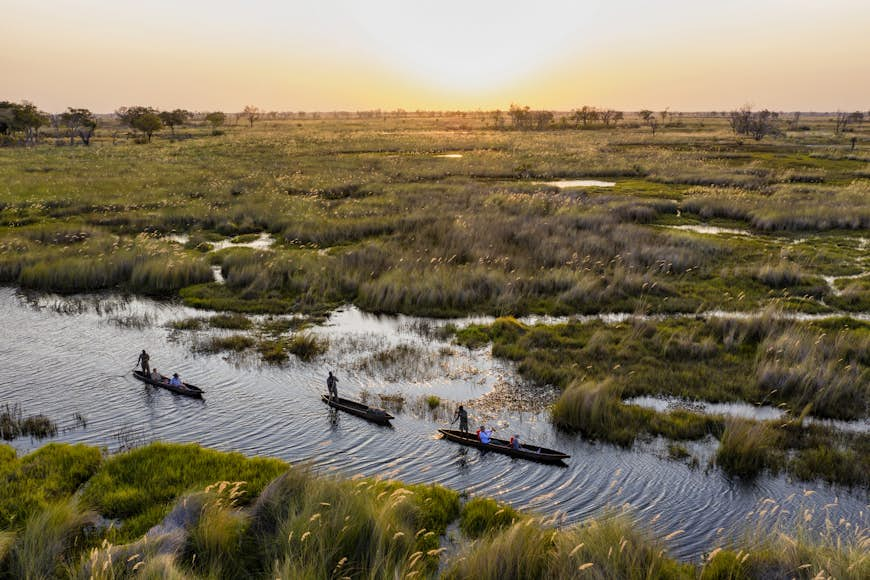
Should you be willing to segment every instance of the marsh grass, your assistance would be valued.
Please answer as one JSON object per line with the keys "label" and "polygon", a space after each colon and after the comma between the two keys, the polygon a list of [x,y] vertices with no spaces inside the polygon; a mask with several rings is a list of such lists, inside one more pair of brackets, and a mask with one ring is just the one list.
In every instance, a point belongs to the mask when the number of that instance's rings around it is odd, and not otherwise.
{"label": "marsh grass", "polygon": [[219,314],[210,317],[208,320],[209,325],[214,328],[228,329],[233,330],[250,330],[253,326],[253,322],[246,316],[239,314]]}
{"label": "marsh grass", "polygon": [[236,453],[224,453],[201,448],[195,445],[153,443],[147,446],[116,455],[107,460],[98,473],[91,478],[83,492],[83,499],[105,516],[124,520],[115,539],[133,539],[140,536],[168,513],[171,503],[186,492],[204,488],[214,482],[226,480],[245,481],[247,495],[238,502],[243,505],[258,493],[272,479],[286,469],[286,464],[276,459],[248,458]]}
{"label": "marsh grass", "polygon": [[4,567],[11,578],[47,578],[60,576],[78,560],[79,555],[84,548],[88,528],[94,526],[96,513],[81,510],[74,500],[65,502],[50,504],[28,517],[23,528],[12,544],[5,562],[0,562],[0,567]]}
{"label": "marsh grass", "polygon": [[473,543],[454,561],[444,574],[444,578],[457,579],[496,578],[508,580],[531,578],[550,578],[565,579],[585,576],[604,579],[694,578],[696,573],[692,565],[678,563],[667,555],[663,546],[624,515],[610,515],[595,519],[585,525],[556,530],[540,520],[529,518]]}
{"label": "marsh grass", "polygon": [[232,335],[230,336],[224,336],[212,337],[207,341],[200,343],[196,346],[196,351],[211,353],[227,351],[237,352],[241,352],[253,347],[256,343],[255,339],[245,335]]}
{"label": "marsh grass", "polygon": [[307,362],[312,360],[325,353],[329,347],[329,341],[325,338],[319,337],[313,334],[303,332],[294,335],[287,344],[287,350],[296,356],[301,360]]}
{"label": "marsh grass", "polygon": [[[870,218],[866,183],[858,177],[866,169],[865,150],[847,158],[809,146],[823,134],[773,139],[762,148],[736,144],[719,120],[691,119],[691,129],[672,127],[666,139],[650,140],[629,124],[618,131],[547,131],[539,135],[493,130],[479,123],[456,133],[423,117],[412,117],[397,131],[384,132],[379,120],[331,120],[325,123],[276,122],[250,132],[234,131],[217,138],[195,129],[195,138],[136,147],[97,141],[88,149],[37,147],[24,151],[3,149],[0,182],[9,184],[0,209],[0,279],[25,287],[69,293],[114,288],[160,296],[183,295],[190,306],[264,313],[325,312],[347,301],[372,311],[445,316],[475,313],[503,314],[632,311],[640,307],[656,312],[693,311],[702,306],[725,306],[729,299],[714,280],[724,268],[745,267],[730,283],[747,307],[765,305],[771,298],[752,275],[770,256],[744,243],[662,231],[651,224],[693,221],[695,216],[735,219],[759,231],[833,231],[865,229]],[[544,186],[540,179],[618,176],[616,188],[573,191]],[[246,241],[265,231],[280,241],[269,253],[236,247],[202,255],[216,240]],[[432,151],[468,151],[461,163],[447,166]],[[222,265],[227,287],[213,285],[205,262]],[[158,239],[170,233],[189,236],[183,246]],[[286,174],[268,169],[287,162],[287,154],[295,171]],[[803,273],[812,280],[822,266],[810,266]],[[173,172],[165,171],[166,158],[173,159]]]}
{"label": "marsh grass", "polygon": [[728,474],[748,478],[754,477],[767,469],[775,471],[781,467],[784,459],[781,450],[782,437],[767,424],[763,423],[736,419],[728,419],[715,456],[716,465]]}
{"label": "marsh grass", "polygon": [[460,517],[460,528],[463,533],[470,538],[477,539],[487,535],[496,533],[500,530],[512,525],[521,519],[521,515],[510,506],[498,503],[494,500],[489,498],[472,498],[463,505]]}
{"label": "marsh grass", "polygon": [[50,443],[21,458],[16,458],[9,448],[0,448],[6,455],[0,463],[0,527],[8,529],[18,527],[32,515],[54,503],[64,500],[70,496],[97,471],[103,461],[99,449],[82,445],[66,445]]}

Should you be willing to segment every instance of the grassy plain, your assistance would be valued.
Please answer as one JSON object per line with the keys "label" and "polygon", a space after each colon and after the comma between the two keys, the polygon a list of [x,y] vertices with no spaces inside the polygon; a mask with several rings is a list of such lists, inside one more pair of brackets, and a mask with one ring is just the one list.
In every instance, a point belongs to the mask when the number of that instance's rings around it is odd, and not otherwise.
{"label": "grassy plain", "polygon": [[[492,130],[483,114],[263,121],[213,136],[207,127],[190,127],[146,145],[109,138],[112,127],[103,127],[91,147],[53,146],[0,149],[0,282],[29,289],[71,293],[116,290],[180,299],[190,306],[242,313],[295,313],[321,315],[347,302],[368,311],[433,316],[609,313],[668,314],[714,310],[822,313],[867,312],[870,294],[870,141],[866,125],[838,136],[829,117],[806,116],[801,129],[759,142],[734,137],[723,118],[677,115],[654,135],[632,118],[616,129]],[[794,425],[805,414],[851,420],[868,416],[868,326],[853,319],[785,324],[763,315],[746,324],[724,320],[665,319],[613,326],[598,323],[514,328],[509,321],[464,330],[458,338],[469,345],[492,342],[495,354],[519,362],[520,371],[531,379],[565,388],[554,410],[555,423],[593,437],[629,444],[642,432],[678,439],[710,436],[731,441],[725,419],[683,411],[666,414],[625,406],[621,400],[630,395],[668,394],[719,401],[767,402],[789,406],[794,422],[766,427],[775,441],[766,449],[790,449],[789,470],[802,477],[866,484],[866,465],[849,469],[850,457],[867,457],[868,437]],[[309,336],[261,329],[257,342],[243,336],[222,338],[203,349],[257,350],[266,362],[315,356],[325,347]],[[723,453],[721,465],[778,467],[783,462],[733,445],[748,461]],[[545,182],[586,178],[613,181],[614,187],[561,188]],[[221,316],[208,325],[243,330],[251,326],[244,316]],[[243,247],[266,233],[275,241],[269,249]]]}
{"label": "grassy plain", "polygon": [[[271,121],[213,136],[204,127],[187,128],[178,140],[158,139],[149,146],[98,138],[90,148],[45,146],[0,149],[0,280],[35,289],[70,292],[117,288],[156,295],[181,296],[191,305],[246,312],[324,311],[348,301],[372,311],[429,315],[550,313],[626,311],[668,312],[715,308],[750,310],[777,298],[800,310],[858,309],[867,303],[866,286],[858,279],[840,297],[820,276],[866,272],[866,232],[870,224],[869,147],[862,133],[854,151],[845,137],[833,137],[826,119],[806,131],[759,143],[735,139],[721,119],[685,117],[654,135],[632,124],[613,130],[494,131],[472,114],[462,117]],[[264,231],[278,240],[270,252],[238,247],[204,254],[202,245],[229,238],[241,243]],[[614,188],[560,189],[542,182],[583,176],[613,180]],[[704,222],[745,230],[757,235],[706,235],[669,227]],[[211,264],[221,266],[225,284],[212,283]],[[169,233],[189,235],[186,245],[167,241]]]}
{"label": "grassy plain", "polygon": [[[566,529],[483,497],[461,502],[458,493],[440,487],[361,478],[349,479],[321,476],[274,459],[252,458],[185,445],[154,444],[113,456],[104,456],[97,448],[54,444],[19,458],[10,447],[0,445],[0,513],[17,515],[0,521],[0,578],[79,578],[102,579],[141,578],[473,578],[482,580],[512,578],[577,578],[579,573],[596,578],[724,578],[813,577],[824,572],[839,578],[865,578],[870,570],[866,529],[842,523],[828,525],[821,534],[778,527],[773,514],[792,505],[763,505],[763,516],[743,536],[725,537],[698,563],[680,563],[667,554],[666,543],[672,536],[659,539],[625,513],[607,513]],[[449,524],[459,521],[459,531],[448,532]],[[804,519],[822,516],[805,510]]]}

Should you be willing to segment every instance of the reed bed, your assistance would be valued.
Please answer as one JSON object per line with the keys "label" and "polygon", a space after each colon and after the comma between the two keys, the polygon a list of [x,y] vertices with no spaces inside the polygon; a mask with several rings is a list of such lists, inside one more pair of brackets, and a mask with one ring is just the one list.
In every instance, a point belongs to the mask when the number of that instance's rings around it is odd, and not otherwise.
{"label": "reed bed", "polygon": [[[800,498],[766,499],[749,516],[746,528],[724,536],[699,563],[681,563],[667,555],[666,542],[683,530],[658,538],[624,512],[606,512],[577,525],[558,527],[559,522],[517,512],[488,498],[472,498],[461,507],[458,494],[438,486],[413,485],[362,478],[327,477],[271,459],[252,458],[185,445],[155,444],[101,460],[100,451],[85,446],[53,445],[20,458],[0,446],[0,474],[6,484],[20,480],[17,464],[40,461],[39,478],[0,491],[7,506],[37,488],[53,487],[56,492],[17,517],[0,524],[0,577],[144,578],[338,578],[429,577],[490,579],[515,578],[724,578],[811,577],[864,578],[868,572],[866,521],[835,518],[836,503],[814,511],[801,505]],[[449,525],[458,520],[463,548],[452,553],[441,546]],[[97,525],[99,517],[121,517],[118,525]],[[90,469],[81,471],[83,457],[92,456]],[[125,501],[129,510],[122,515],[116,509]],[[141,535],[157,522],[162,526]]]}

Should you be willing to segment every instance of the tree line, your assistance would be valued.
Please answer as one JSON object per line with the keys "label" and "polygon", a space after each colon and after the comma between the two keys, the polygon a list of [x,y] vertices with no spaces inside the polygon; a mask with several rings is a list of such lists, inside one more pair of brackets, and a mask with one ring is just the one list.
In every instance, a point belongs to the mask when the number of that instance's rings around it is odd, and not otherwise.
{"label": "tree line", "polygon": [[[78,138],[85,146],[89,145],[99,124],[98,116],[88,109],[69,107],[64,113],[50,114],[41,110],[32,103],[25,101],[18,103],[7,101],[0,101],[0,145],[20,143],[26,145],[36,144],[41,136],[41,128],[53,127],[57,136],[64,133],[72,146]],[[184,126],[197,119],[211,125],[213,134],[220,134],[220,127],[226,123],[228,117],[226,113],[219,111],[196,113],[182,109],[162,111],[152,107],[140,106],[131,106],[118,108],[113,115],[119,123],[137,133],[138,139],[144,142],[150,142],[154,134],[168,127],[174,137],[176,127]],[[259,120],[263,113],[258,107],[248,105],[238,116],[246,120],[252,128],[254,123]]]}

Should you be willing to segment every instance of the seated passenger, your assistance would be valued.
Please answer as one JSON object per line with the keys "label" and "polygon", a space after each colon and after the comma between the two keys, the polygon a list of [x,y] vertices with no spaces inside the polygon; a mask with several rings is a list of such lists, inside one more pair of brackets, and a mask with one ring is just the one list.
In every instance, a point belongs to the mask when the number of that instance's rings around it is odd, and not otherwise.
{"label": "seated passenger", "polygon": [[151,372],[150,378],[154,381],[158,381],[159,382],[163,380],[163,378],[156,368],[153,368]]}
{"label": "seated passenger", "polygon": [[518,434],[514,434],[511,438],[510,440],[510,444],[513,449],[520,449],[520,439]]}
{"label": "seated passenger", "polygon": [[488,445],[491,441],[493,431],[492,429],[488,429],[483,426],[481,426],[477,433],[478,437],[481,442]]}
{"label": "seated passenger", "polygon": [[178,374],[179,373],[174,373],[172,377],[169,382],[170,385],[178,387],[182,387],[184,385],[183,384]]}

